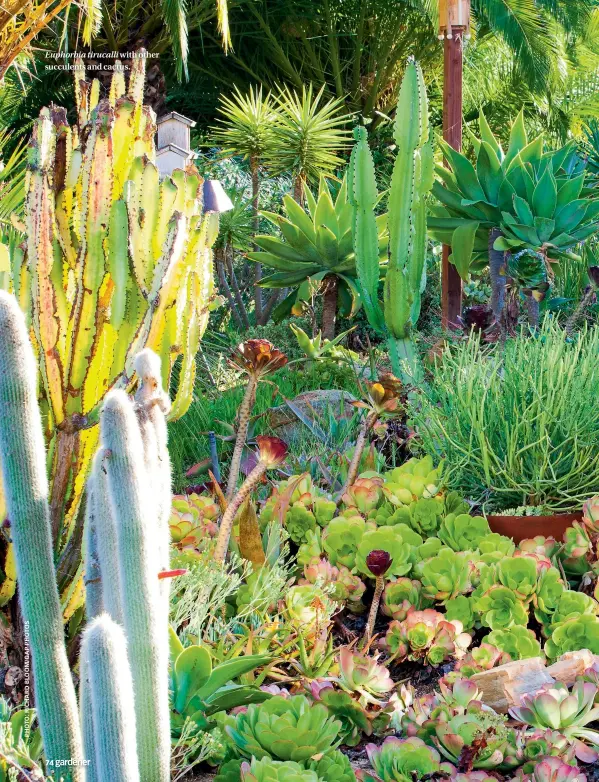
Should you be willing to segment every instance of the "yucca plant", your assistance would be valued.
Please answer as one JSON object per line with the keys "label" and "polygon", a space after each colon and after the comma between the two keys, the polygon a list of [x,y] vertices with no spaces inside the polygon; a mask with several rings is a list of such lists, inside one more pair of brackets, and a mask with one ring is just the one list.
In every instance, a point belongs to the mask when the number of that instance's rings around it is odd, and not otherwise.
{"label": "yucca plant", "polygon": [[[275,311],[275,318],[286,317],[297,302],[310,298],[313,287],[323,290],[322,333],[324,339],[333,339],[335,335],[335,322],[338,305],[344,315],[352,315],[361,302],[356,282],[357,275],[353,245],[353,211],[348,199],[347,185],[344,179],[334,201],[325,178],[321,177],[318,193],[315,197],[308,187],[305,192],[307,212],[290,195],[283,198],[286,217],[270,212],[261,213],[281,231],[281,238],[262,234],[255,238],[260,251],[247,254],[250,259],[277,271],[262,280],[261,286],[271,288],[292,288],[292,291]],[[376,218],[379,246],[379,260],[386,258],[386,213]]]}
{"label": "yucca plant", "polygon": [[301,95],[287,87],[283,88],[276,97],[277,120],[274,126],[274,144],[267,161],[275,173],[291,173],[294,181],[294,198],[299,204],[303,202],[306,183],[316,184],[322,175],[332,174],[344,163],[337,153],[346,148],[350,138],[349,133],[344,127],[351,117],[342,111],[345,102],[340,98],[333,98],[321,103],[324,91],[324,85],[315,96],[313,86],[302,87]]}
{"label": "yucca plant", "polygon": [[441,205],[433,209],[433,216],[429,218],[428,227],[434,237],[452,246],[451,259],[463,280],[467,280],[471,268],[479,268],[488,262],[493,286],[492,305],[496,318],[500,318],[504,307],[507,272],[505,253],[526,249],[543,253],[549,262],[564,259],[570,249],[599,230],[599,202],[591,191],[585,188],[586,175],[571,143],[556,150],[545,151],[543,136],[538,136],[530,142],[525,129],[523,111],[512,125],[508,148],[505,152],[491,131],[482,112],[479,117],[480,139],[471,136],[476,158],[474,163],[444,142],[440,142],[450,169],[437,165],[438,178],[433,187],[433,194]]}
{"label": "yucca plant", "polygon": [[[261,87],[251,87],[245,95],[235,86],[232,97],[226,96],[221,97],[219,125],[215,126],[212,131],[213,140],[222,146],[222,156],[240,156],[249,162],[252,186],[253,231],[254,235],[259,231],[260,183],[260,170],[268,157],[272,155],[275,142],[274,129],[277,113],[270,92],[264,95]],[[256,264],[254,271],[256,320],[261,324],[263,306],[261,289],[257,286],[262,276],[260,264]]]}

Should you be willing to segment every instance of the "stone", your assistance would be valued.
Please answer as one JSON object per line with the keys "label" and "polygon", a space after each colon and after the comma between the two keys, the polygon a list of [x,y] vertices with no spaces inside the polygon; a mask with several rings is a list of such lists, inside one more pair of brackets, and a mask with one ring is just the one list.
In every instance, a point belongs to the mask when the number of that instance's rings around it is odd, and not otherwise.
{"label": "stone", "polygon": [[543,660],[539,657],[510,662],[492,669],[474,675],[472,679],[481,691],[483,702],[499,712],[506,713],[514,706],[518,705],[522,696],[528,693],[533,693],[545,686],[560,682],[568,686],[572,685],[577,677],[599,660],[599,656],[593,654],[587,649],[566,653],[551,665],[546,667]]}

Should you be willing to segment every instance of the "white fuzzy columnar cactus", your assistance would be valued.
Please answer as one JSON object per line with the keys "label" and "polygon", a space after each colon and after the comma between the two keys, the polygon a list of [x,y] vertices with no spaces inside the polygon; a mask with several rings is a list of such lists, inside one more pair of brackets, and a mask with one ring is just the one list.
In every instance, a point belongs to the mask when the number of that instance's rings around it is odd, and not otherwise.
{"label": "white fuzzy columnar cactus", "polygon": [[[85,704],[88,708],[87,717],[83,712],[83,728],[85,745],[94,755],[94,762],[90,761],[85,782],[103,782],[108,780],[122,782],[141,782],[136,747],[136,721],[133,686],[129,665],[123,663],[127,658],[127,646],[123,629],[105,613],[95,619],[84,632],[80,661],[87,680],[81,685],[89,689],[82,697],[82,711]],[[144,780],[158,778],[143,776]]]}
{"label": "white fuzzy columnar cactus", "polygon": [[123,619],[134,690],[137,730],[137,747],[141,780],[164,782],[169,779],[170,753],[170,717],[168,695],[168,620],[160,590],[160,556],[155,537],[158,525],[157,509],[151,483],[152,475],[147,471],[142,434],[133,404],[123,391],[114,391],[107,396],[101,416],[101,438],[107,475],[111,509],[116,528]]}
{"label": "white fuzzy columnar cactus", "polygon": [[[116,525],[111,509],[104,449],[99,449],[94,458],[91,477],[88,481],[87,492],[87,500],[93,499],[94,511],[93,513],[96,531],[96,542],[101,582],[101,589],[103,597],[103,608],[114,620],[122,624],[123,620],[121,597],[120,574],[117,541]],[[88,621],[96,615],[90,614],[89,605],[85,605]],[[90,576],[86,569],[86,580]]]}
{"label": "white fuzzy columnar cactus", "polygon": [[48,486],[42,423],[37,400],[37,364],[29,339],[24,317],[13,297],[0,290],[0,448],[4,488],[16,560],[21,608],[28,629],[32,655],[36,706],[49,769],[70,782],[80,782],[83,777],[83,754],[75,690],[66,654],[62,614],[55,576],[48,502]]}

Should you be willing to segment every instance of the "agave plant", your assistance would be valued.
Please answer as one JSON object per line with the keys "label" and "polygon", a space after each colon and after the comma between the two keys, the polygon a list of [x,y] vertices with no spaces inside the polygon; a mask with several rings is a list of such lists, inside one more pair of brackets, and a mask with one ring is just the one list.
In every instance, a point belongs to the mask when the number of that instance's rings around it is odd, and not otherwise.
{"label": "agave plant", "polygon": [[[260,235],[255,238],[260,251],[248,253],[248,258],[276,271],[262,280],[261,285],[268,288],[292,288],[292,292],[274,311],[275,320],[288,316],[295,304],[310,299],[314,290],[323,289],[322,336],[326,339],[333,340],[337,309],[345,315],[353,314],[361,302],[355,280],[357,275],[354,257],[352,207],[348,200],[347,185],[344,179],[334,201],[326,180],[321,177],[317,196],[313,195],[309,188],[305,189],[307,210],[303,209],[291,196],[285,196],[283,202],[286,216],[268,212],[261,212],[281,233],[281,237]],[[386,259],[386,214],[377,218],[380,260]]]}
{"label": "agave plant", "polygon": [[428,223],[432,235],[452,246],[451,259],[462,278],[466,280],[473,260],[479,261],[478,268],[489,263],[493,289],[492,306],[498,320],[504,309],[507,271],[504,252],[526,249],[541,251],[551,259],[559,259],[572,247],[598,230],[599,203],[585,187],[585,173],[578,170],[572,144],[546,153],[541,135],[529,142],[525,128],[523,111],[519,114],[512,127],[507,152],[503,150],[481,111],[479,117],[480,139],[473,138],[476,158],[474,163],[442,141],[442,149],[451,169],[437,168],[438,180],[433,187],[433,193],[440,203]]}

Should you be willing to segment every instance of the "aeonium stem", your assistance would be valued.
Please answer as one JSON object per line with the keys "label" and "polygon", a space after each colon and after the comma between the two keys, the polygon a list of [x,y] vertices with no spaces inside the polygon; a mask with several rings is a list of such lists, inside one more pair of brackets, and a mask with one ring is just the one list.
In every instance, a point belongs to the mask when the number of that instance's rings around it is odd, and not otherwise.
{"label": "aeonium stem", "polygon": [[375,590],[368,618],[364,638],[365,642],[367,643],[371,640],[378,612],[378,609],[384,588],[385,582],[384,576],[377,576],[376,581]]}
{"label": "aeonium stem", "polygon": [[258,379],[250,374],[247,387],[241,404],[239,410],[239,422],[233,455],[231,461],[226,493],[226,498],[229,503],[232,500],[236,487],[240,469],[242,455],[244,446],[245,446],[251,413],[255,400]]}
{"label": "aeonium stem", "polygon": [[339,505],[343,496],[354,482],[358,473],[360,463],[365,446],[367,436],[374,426],[379,416],[378,411],[370,411],[363,420],[358,435],[354,451],[348,470],[346,480],[341,490],[336,499],[337,504]]}
{"label": "aeonium stem", "polygon": [[237,512],[244,501],[258,484],[268,468],[267,464],[262,462],[258,462],[238,491],[230,501],[222,517],[218,536],[214,553],[214,560],[217,562],[224,562],[228,548],[234,521]]}

